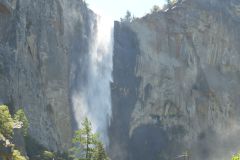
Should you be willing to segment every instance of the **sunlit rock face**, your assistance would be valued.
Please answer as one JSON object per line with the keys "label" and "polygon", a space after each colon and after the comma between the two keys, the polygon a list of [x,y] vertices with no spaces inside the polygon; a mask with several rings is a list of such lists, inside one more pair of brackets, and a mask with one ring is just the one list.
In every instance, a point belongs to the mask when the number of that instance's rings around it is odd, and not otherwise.
{"label": "sunlit rock face", "polygon": [[53,0],[49,1],[41,0],[0,0],[0,85],[0,102],[9,105],[13,110],[23,106],[30,123],[29,135],[50,150],[59,151],[67,150],[71,146],[72,128],[71,121],[73,121],[71,110],[71,94],[72,86],[70,82],[70,72],[75,54],[83,54],[87,49],[89,29],[90,28],[88,20],[93,14],[81,0],[73,0],[69,1],[63,0]]}
{"label": "sunlit rock face", "polygon": [[[55,0],[51,1],[37,0],[0,0],[0,90],[0,102],[9,105],[12,112],[22,106],[30,122],[29,135],[42,145],[50,150],[59,151],[67,150],[71,145],[71,140],[74,130],[79,128],[83,118],[88,117],[91,121],[93,125],[93,130],[101,133],[100,139],[104,141],[105,146],[109,143],[107,132],[111,115],[110,81],[112,80],[112,50],[113,42],[111,21],[103,19],[86,7],[86,2],[79,0]],[[22,144],[19,145],[24,145],[20,137]]]}
{"label": "sunlit rock face", "polygon": [[199,160],[229,159],[231,154],[235,152],[240,146],[236,140],[239,139],[240,119],[239,120],[240,110],[239,106],[240,98],[240,68],[239,64],[240,58],[240,27],[239,0],[186,0],[180,2],[170,10],[151,14],[130,23],[123,23],[115,22],[114,41],[113,76],[112,93],[113,117],[110,129],[110,153],[113,160],[140,160],[173,159],[182,155],[189,155],[191,159]]}

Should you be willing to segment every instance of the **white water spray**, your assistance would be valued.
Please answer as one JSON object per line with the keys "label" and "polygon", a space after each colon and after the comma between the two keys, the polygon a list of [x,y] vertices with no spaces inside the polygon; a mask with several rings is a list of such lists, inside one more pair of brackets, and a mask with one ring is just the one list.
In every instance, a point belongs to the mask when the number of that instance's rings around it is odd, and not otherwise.
{"label": "white water spray", "polygon": [[107,133],[108,127],[109,126],[112,112],[111,108],[111,104],[110,83],[112,80],[112,63],[113,41],[113,25],[112,21],[98,16],[92,23],[92,34],[90,42],[89,51],[89,58],[88,67],[87,83],[83,86],[82,90],[77,93],[73,95],[72,99],[73,103],[75,117],[79,128],[84,117],[88,117],[92,123],[93,131],[100,133],[100,137],[104,144],[108,145],[109,141]]}

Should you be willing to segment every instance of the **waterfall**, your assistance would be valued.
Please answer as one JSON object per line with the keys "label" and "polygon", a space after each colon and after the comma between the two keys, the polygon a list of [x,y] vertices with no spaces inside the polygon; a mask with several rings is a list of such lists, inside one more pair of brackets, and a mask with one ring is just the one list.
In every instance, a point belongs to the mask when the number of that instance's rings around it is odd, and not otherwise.
{"label": "waterfall", "polygon": [[112,80],[112,63],[113,41],[113,22],[103,17],[97,16],[94,18],[92,18],[91,25],[91,35],[89,43],[89,52],[87,55],[87,65],[83,68],[87,70],[86,75],[86,81],[82,85],[81,89],[74,94],[72,98],[74,113],[79,128],[84,117],[88,117],[92,123],[93,131],[100,133],[100,137],[103,142],[107,146],[109,142],[107,131],[109,126],[112,112],[111,107],[111,102],[110,83]]}

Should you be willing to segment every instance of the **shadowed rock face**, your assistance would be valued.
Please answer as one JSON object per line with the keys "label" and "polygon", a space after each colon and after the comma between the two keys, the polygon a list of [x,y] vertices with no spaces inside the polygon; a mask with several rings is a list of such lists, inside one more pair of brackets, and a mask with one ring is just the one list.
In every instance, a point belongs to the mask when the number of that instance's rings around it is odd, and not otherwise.
{"label": "shadowed rock face", "polygon": [[131,151],[130,155],[131,155],[129,159],[137,160],[147,160],[145,159],[152,160],[163,159],[163,160],[171,158],[172,159],[176,159],[173,155],[177,155],[179,151],[183,151],[184,145],[177,141],[177,138],[171,138],[167,135],[172,132],[174,132],[175,136],[178,137],[182,136],[181,134],[182,128],[178,127],[179,128],[171,128],[173,129],[167,131],[160,125],[144,125],[139,127],[134,131],[133,135],[130,140],[130,145],[129,150]]}
{"label": "shadowed rock face", "polygon": [[[197,160],[203,159],[212,160],[219,158],[229,159],[230,155],[240,147],[239,143],[232,141],[240,138],[237,134],[240,128],[239,124],[240,74],[239,62],[240,58],[240,30],[239,1],[233,0],[187,0],[177,4],[169,11],[155,13],[129,23],[115,23],[114,69],[113,74],[114,81],[112,90],[113,120],[110,129],[111,140],[110,151],[114,160],[139,159],[157,159],[158,154],[163,159],[172,159],[187,151],[191,158]],[[133,90],[137,92],[121,92]],[[134,46],[132,41],[134,38]]]}
{"label": "shadowed rock face", "polygon": [[129,149],[129,138],[128,134],[130,126],[129,123],[131,119],[131,114],[133,110],[133,107],[136,101],[137,97],[137,92],[139,85],[140,79],[137,78],[134,73],[135,71],[134,67],[136,66],[136,57],[140,52],[137,38],[135,33],[128,27],[117,22],[115,22],[114,35],[114,39],[115,43],[114,47],[113,66],[114,70],[113,71],[114,82],[112,83],[111,88],[112,93],[111,94],[113,103],[115,106],[113,109],[111,125],[109,133],[110,131],[110,152],[109,152],[113,159],[119,159],[117,160],[125,159],[129,159],[128,151]]}

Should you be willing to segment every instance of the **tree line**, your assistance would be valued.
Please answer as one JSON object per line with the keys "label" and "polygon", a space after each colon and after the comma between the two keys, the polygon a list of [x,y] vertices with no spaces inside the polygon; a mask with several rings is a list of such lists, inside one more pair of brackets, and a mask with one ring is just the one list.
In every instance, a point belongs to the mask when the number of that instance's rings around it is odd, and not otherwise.
{"label": "tree line", "polygon": [[26,157],[22,155],[18,148],[16,146],[13,142],[14,129],[18,129],[21,130],[22,134],[25,136],[27,135],[28,123],[28,121],[23,110],[22,109],[18,110],[12,117],[7,106],[5,105],[0,105],[0,157],[7,160],[9,159],[18,160],[26,160]]}
{"label": "tree line", "polygon": [[[22,108],[17,110],[14,115],[10,114],[8,106],[4,105],[0,105],[0,159],[9,160],[25,160],[29,159],[40,160],[54,160],[52,159],[61,160],[109,160],[103,144],[100,140],[98,133],[93,133],[91,123],[87,118],[85,118],[80,129],[76,131],[74,136],[72,140],[73,144],[72,143],[73,147],[63,155],[58,153],[56,153],[49,151],[43,147],[38,147],[40,154],[29,157],[23,155],[20,150],[13,142],[14,130],[20,130],[23,136],[27,136],[28,132],[29,123],[27,118]],[[30,146],[31,147],[35,148],[34,146]]]}

